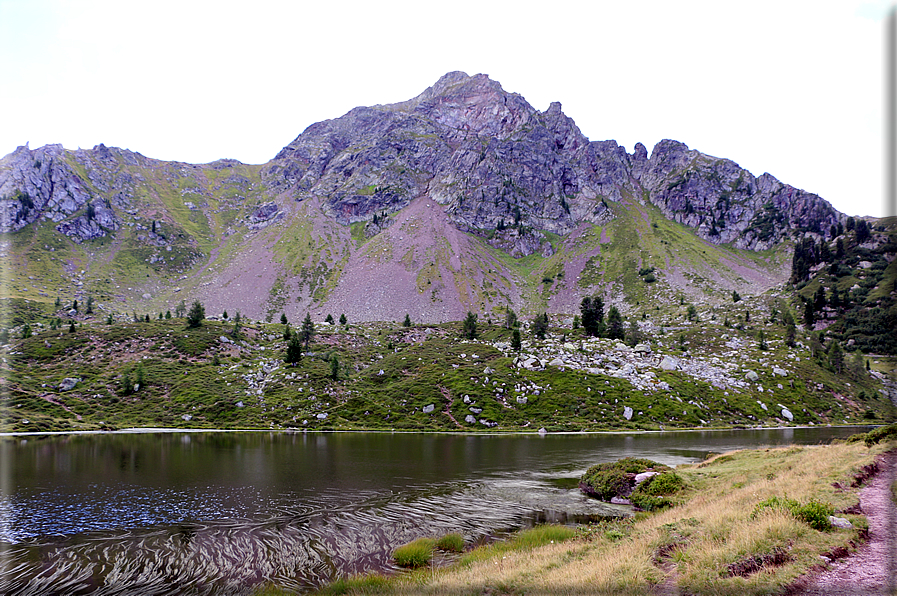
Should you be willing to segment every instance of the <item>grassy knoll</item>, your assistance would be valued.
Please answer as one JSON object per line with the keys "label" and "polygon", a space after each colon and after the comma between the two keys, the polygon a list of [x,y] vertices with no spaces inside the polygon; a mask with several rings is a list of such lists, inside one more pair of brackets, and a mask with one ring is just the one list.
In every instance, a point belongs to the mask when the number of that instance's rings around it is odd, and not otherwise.
{"label": "grassy knoll", "polygon": [[[753,595],[782,593],[794,581],[820,563],[820,557],[842,547],[851,552],[862,539],[867,525],[864,515],[836,513],[852,522],[854,528],[818,530],[783,508],[760,506],[775,497],[806,503],[821,502],[839,511],[857,504],[859,488],[850,488],[856,474],[879,454],[894,447],[893,441],[868,448],[860,441],[832,445],[736,451],[696,464],[678,467],[676,471],[683,479],[686,487],[676,495],[674,506],[659,512],[573,530],[568,527],[544,526],[520,533],[509,540],[468,551],[453,565],[441,568],[427,568],[391,576],[368,576],[343,579],[321,590],[320,594],[522,594],[557,595],[614,594],[639,595],[667,589],[695,595],[726,594]],[[269,585],[259,593],[282,594],[277,588]]]}

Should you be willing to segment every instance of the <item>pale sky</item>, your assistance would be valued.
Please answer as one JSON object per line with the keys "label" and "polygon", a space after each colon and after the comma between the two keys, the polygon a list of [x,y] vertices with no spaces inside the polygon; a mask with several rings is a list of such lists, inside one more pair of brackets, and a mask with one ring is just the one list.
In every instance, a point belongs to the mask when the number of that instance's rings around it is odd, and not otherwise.
{"label": "pale sky", "polygon": [[249,163],[265,163],[312,123],[341,116],[355,106],[391,103],[413,98],[450,70],[485,73],[541,111],[557,100],[590,140],[614,139],[631,152],[638,141],[650,148],[669,137],[710,155],[731,159],[757,176],[767,171],[783,182],[818,194],[849,215],[886,216],[883,193],[884,16],[892,3],[885,0],[619,1],[492,2],[488,0],[323,2],[152,0],[0,0],[0,156],[29,141],[31,149],[50,143],[89,148],[99,143],[131,149],[153,158],[203,163],[226,157]]}

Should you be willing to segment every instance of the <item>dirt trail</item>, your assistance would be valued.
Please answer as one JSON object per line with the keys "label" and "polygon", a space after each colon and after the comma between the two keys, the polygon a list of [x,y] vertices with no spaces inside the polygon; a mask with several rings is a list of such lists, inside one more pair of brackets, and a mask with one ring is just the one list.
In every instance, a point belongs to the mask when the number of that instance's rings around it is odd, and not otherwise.
{"label": "dirt trail", "polygon": [[873,478],[871,483],[860,491],[860,505],[869,522],[869,540],[859,548],[855,554],[832,564],[828,569],[805,577],[790,593],[795,596],[890,596],[897,593],[897,505],[891,500],[890,487],[897,477],[897,450],[891,450],[880,463],[880,472]]}

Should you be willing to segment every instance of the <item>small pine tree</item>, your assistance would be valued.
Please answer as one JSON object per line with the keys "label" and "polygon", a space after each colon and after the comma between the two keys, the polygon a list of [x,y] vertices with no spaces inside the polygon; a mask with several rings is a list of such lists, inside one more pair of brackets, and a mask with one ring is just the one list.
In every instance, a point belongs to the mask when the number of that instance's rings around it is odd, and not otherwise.
{"label": "small pine tree", "polygon": [[131,379],[130,370],[126,369],[123,374],[121,384],[122,384],[121,391],[122,395],[130,395],[133,391],[133,384]]}
{"label": "small pine tree", "polygon": [[22,329],[21,336],[24,339],[28,338],[32,336],[32,331],[29,324],[25,324]]}
{"label": "small pine tree", "polygon": [[624,324],[622,316],[616,306],[612,306],[608,312],[607,323],[607,337],[611,339],[624,339]]}
{"label": "small pine tree", "polygon": [[758,349],[766,351],[768,347],[765,340],[765,334],[764,330],[760,329],[758,333]]}
{"label": "small pine tree", "polygon": [[834,371],[840,374],[842,372],[844,364],[844,355],[839,343],[837,340],[832,340],[828,350],[828,361]]}
{"label": "small pine tree", "polygon": [[402,323],[404,327],[410,327],[412,324],[409,314],[406,313],[405,320],[404,318],[403,323]]}
{"label": "small pine tree", "polygon": [[77,312],[79,309],[78,302],[76,299],[73,301],[72,310],[73,310]]}
{"label": "small pine tree", "polygon": [[467,339],[472,340],[477,337],[477,321],[478,315],[468,311],[467,315],[463,323],[462,336]]}
{"label": "small pine tree", "polygon": [[303,321],[299,336],[304,345],[307,352],[310,343],[314,336],[315,332],[315,328],[309,313],[308,313]]}
{"label": "small pine tree", "polygon": [[740,302],[741,298],[738,292],[734,290],[732,292],[732,297],[733,303],[735,303]]}
{"label": "small pine tree", "polygon": [[197,328],[201,326],[202,322],[205,318],[205,313],[204,306],[198,301],[194,301],[188,314],[187,321],[188,328]]}
{"label": "small pine tree", "polygon": [[287,343],[285,356],[284,360],[286,364],[294,365],[298,364],[302,358],[302,343],[298,335],[299,334],[293,334]]}
{"label": "small pine tree", "polygon": [[340,325],[341,325],[345,326],[347,323],[347,319],[345,314],[341,314],[339,320]]}
{"label": "small pine tree", "polygon": [[240,339],[241,335],[242,324],[240,312],[238,310],[233,320],[234,325],[231,331],[231,336],[235,339]]}
{"label": "small pine tree", "polygon": [[184,317],[187,311],[186,305],[184,300],[182,299],[176,307],[175,311],[175,315],[178,319]]}
{"label": "small pine tree", "polygon": [[688,321],[695,321],[697,318],[697,311],[694,305],[689,304],[687,308],[686,316]]}
{"label": "small pine tree", "polygon": [[326,318],[325,317],[325,322],[331,325],[334,324],[334,319],[332,315],[333,314],[328,314]]}
{"label": "small pine tree", "polygon": [[505,328],[512,329],[519,325],[518,317],[514,311],[508,307],[507,308],[505,320]]}
{"label": "small pine tree", "polygon": [[519,352],[522,348],[522,344],[520,330],[516,328],[512,330],[511,347],[513,351]]}
{"label": "small pine tree", "polygon": [[149,314],[146,314],[145,317],[145,322],[150,322],[150,318]]}
{"label": "small pine tree", "polygon": [[339,375],[339,362],[337,357],[335,354],[331,356],[330,360],[331,370],[330,375],[332,380],[337,380]]}
{"label": "small pine tree", "polygon": [[285,325],[283,333],[283,338],[286,342],[290,339],[291,335],[291,330],[289,326],[290,325]]}
{"label": "small pine tree", "polygon": [[165,317],[166,320],[170,320],[171,318],[171,314],[170,310],[166,310]]}
{"label": "small pine tree", "polygon": [[222,316],[222,318],[226,320],[230,317],[228,317],[228,312],[225,310],[224,309]]}
{"label": "small pine tree", "polygon": [[89,314],[87,315],[93,314],[93,300],[92,295],[88,295],[86,306],[85,314]]}
{"label": "small pine tree", "polygon": [[542,313],[541,315],[537,315],[532,324],[533,334],[539,339],[545,339],[549,324],[547,313]]}
{"label": "small pine tree", "polygon": [[281,324],[286,325],[288,324],[288,320],[285,314],[286,313],[282,313],[280,319]]}
{"label": "small pine tree", "polygon": [[112,314],[110,314],[107,316],[106,323],[108,325],[112,325],[113,323],[113,318]]}
{"label": "small pine tree", "polygon": [[164,313],[160,312],[158,314],[158,320],[163,320],[164,318],[163,314]]}
{"label": "small pine tree", "polygon": [[69,333],[74,333],[76,332],[76,328],[75,323],[73,320],[70,324],[69,331]]}

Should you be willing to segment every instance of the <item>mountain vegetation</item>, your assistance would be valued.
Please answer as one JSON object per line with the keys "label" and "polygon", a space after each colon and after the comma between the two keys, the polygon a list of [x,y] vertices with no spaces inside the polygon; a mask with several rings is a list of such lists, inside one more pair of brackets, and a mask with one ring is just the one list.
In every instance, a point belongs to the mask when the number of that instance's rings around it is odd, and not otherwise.
{"label": "mountain vegetation", "polygon": [[0,160],[0,246],[3,286],[0,308],[3,377],[2,426],[7,430],[117,428],[132,425],[291,428],[524,429],[572,430],[852,422],[892,417],[895,357],[897,220],[847,217],[820,197],[669,140],[629,153],[613,141],[589,141],[555,102],[542,113],[486,76],[455,72],[407,102],[354,109],[342,117],[312,125],[266,164],[250,165],[227,159],[199,165],[155,160],[134,152],[99,145],[89,150],[23,146]]}

